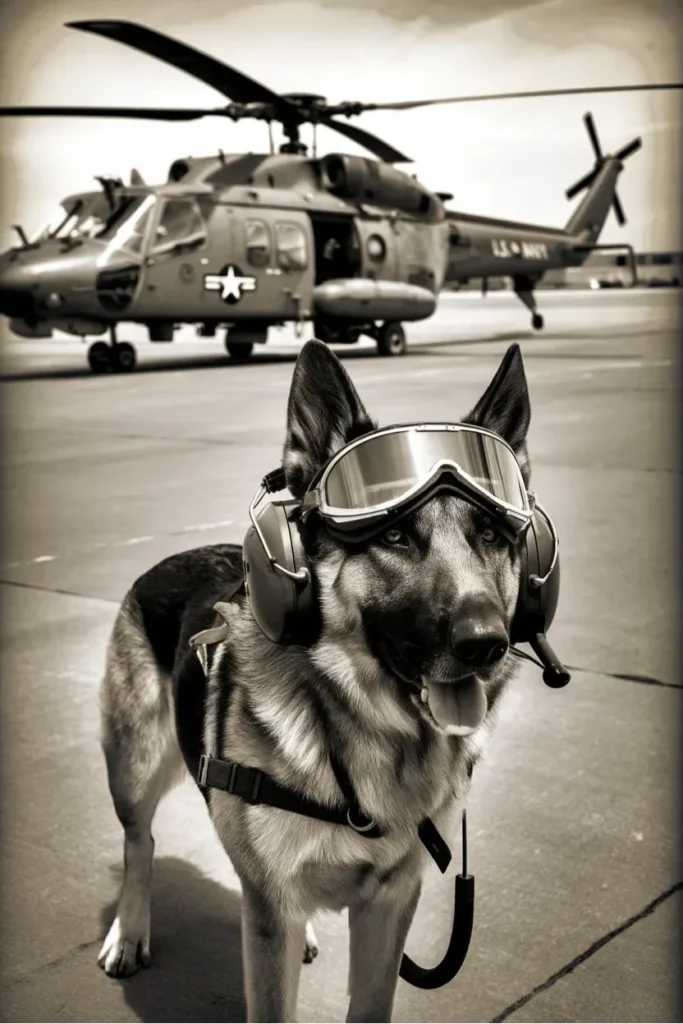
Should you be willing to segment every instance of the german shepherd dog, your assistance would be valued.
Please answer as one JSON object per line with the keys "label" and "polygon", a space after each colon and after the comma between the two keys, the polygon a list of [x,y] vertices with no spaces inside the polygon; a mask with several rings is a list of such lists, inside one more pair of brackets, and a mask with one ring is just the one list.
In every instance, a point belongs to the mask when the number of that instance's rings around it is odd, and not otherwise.
{"label": "german shepherd dog", "polygon": [[[241,881],[243,965],[248,1022],[294,1022],[301,962],[317,952],[308,920],[316,911],[348,908],[350,928],[349,1006],[346,1021],[390,1022],[403,948],[418,901],[425,856],[415,825],[429,815],[443,834],[459,820],[474,767],[492,727],[501,693],[514,672],[508,638],[522,573],[518,549],[478,523],[475,508],[457,497],[439,493],[392,530],[359,546],[340,543],[320,528],[303,542],[316,586],[322,624],[319,639],[312,647],[274,645],[259,631],[244,593],[225,604],[221,599],[243,572],[240,545],[207,546],[166,558],[136,581],[123,600],[111,636],[101,697],[103,746],[115,810],[124,830],[124,880],[115,917],[98,959],[109,976],[126,976],[149,964],[153,817],[161,797],[189,771],[196,778],[201,753],[259,768],[308,799],[336,808],[345,803],[330,762],[331,752],[343,763],[364,811],[385,829],[382,838],[368,838],[350,828],[263,805],[251,805],[219,789],[203,790],[213,825]],[[375,428],[342,364],[323,343],[313,340],[304,346],[295,365],[288,403],[283,462],[289,493],[300,500],[318,470],[344,445]],[[521,353],[511,345],[489,386],[465,421],[498,432],[514,449],[528,487],[527,434],[531,412]],[[485,715],[471,736],[453,735],[432,714],[419,680],[430,680],[453,693],[474,675],[485,695]],[[212,624],[216,608],[228,624],[228,638],[219,644],[206,677],[187,640]]]}

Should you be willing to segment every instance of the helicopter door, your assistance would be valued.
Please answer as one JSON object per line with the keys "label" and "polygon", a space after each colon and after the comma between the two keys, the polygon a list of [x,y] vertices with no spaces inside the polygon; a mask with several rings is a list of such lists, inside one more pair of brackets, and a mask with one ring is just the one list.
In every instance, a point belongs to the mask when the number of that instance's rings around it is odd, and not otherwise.
{"label": "helicopter door", "polygon": [[380,219],[356,219],[356,225],[359,237],[361,250],[361,276],[378,280],[397,280],[399,276],[395,232],[386,218]]}
{"label": "helicopter door", "polygon": [[197,202],[192,199],[162,199],[156,225],[152,233],[145,261],[144,288],[145,315],[168,319],[188,319],[188,313],[201,302],[203,264],[207,262],[208,236],[206,224]]}
{"label": "helicopter door", "polygon": [[234,251],[242,255],[243,274],[251,278],[253,284],[232,310],[235,316],[276,321],[293,320],[310,316],[314,271],[313,242],[310,224],[307,218],[296,211],[280,211],[238,210],[233,221]]}

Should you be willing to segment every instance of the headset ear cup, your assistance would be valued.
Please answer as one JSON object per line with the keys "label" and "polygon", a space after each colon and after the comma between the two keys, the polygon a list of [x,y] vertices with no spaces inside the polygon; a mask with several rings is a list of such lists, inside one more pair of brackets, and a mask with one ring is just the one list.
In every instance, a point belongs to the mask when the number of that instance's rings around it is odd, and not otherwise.
{"label": "headset ear cup", "polygon": [[[313,603],[313,586],[311,578],[305,582],[294,580],[276,569],[271,562],[255,528],[251,526],[247,532],[243,546],[243,564],[247,594],[255,621],[266,637],[273,642],[284,644],[298,642],[308,631]],[[292,512],[299,506],[294,500],[267,502],[257,514],[257,522],[272,556],[281,567],[293,573],[308,566],[296,523],[292,522]]]}
{"label": "headset ear cup", "polygon": [[521,562],[521,575],[519,595],[511,630],[511,643],[529,642],[539,634],[545,634],[553,621],[559,600],[560,572],[560,561],[558,556],[551,574],[546,582],[537,587],[532,581],[535,577],[543,578],[551,567],[555,546],[553,535],[544,516],[536,509],[524,539]]}

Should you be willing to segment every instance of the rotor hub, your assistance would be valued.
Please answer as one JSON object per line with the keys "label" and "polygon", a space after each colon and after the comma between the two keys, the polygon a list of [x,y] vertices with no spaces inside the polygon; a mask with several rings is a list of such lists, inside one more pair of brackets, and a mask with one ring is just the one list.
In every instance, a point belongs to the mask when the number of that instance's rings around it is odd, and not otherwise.
{"label": "rotor hub", "polygon": [[317,94],[307,93],[289,93],[282,94],[282,98],[296,106],[304,110],[315,109],[324,109],[327,105],[327,101],[326,97]]}

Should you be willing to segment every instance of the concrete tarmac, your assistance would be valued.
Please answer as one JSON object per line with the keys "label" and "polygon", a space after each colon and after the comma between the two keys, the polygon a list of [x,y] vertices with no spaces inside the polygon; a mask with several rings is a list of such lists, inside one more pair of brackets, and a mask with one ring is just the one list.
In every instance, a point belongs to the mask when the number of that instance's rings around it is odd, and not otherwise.
{"label": "concrete tarmac", "polygon": [[[340,352],[371,414],[383,423],[423,417],[455,419],[469,411],[494,373],[508,343],[522,344],[533,410],[530,444],[534,490],[554,517],[562,542],[562,593],[550,640],[574,672],[564,691],[546,689],[537,668],[525,666],[508,692],[494,738],[475,776],[469,808],[470,868],[478,885],[473,939],[466,964],[452,985],[426,993],[399,982],[394,1021],[675,1021],[680,968],[681,876],[676,808],[681,687],[673,644],[676,634],[675,467],[679,292],[649,291],[539,294],[547,327],[541,335],[526,330],[527,312],[508,294],[446,296],[435,319],[408,329],[410,349],[403,359],[381,359],[370,345]],[[99,945],[111,919],[121,877],[122,835],[111,804],[99,745],[97,691],[116,605],[137,575],[171,552],[213,542],[243,539],[248,504],[261,476],[279,463],[293,362],[301,342],[282,331],[245,366],[229,365],[218,339],[193,341],[186,331],[177,346],[140,345],[141,372],[128,376],[90,376],[78,341],[3,342],[5,540],[1,559],[2,635],[2,1021],[243,1021],[238,882],[210,826],[202,798],[190,779],[163,802],[157,816],[151,968],[128,981],[113,981],[95,966]],[[347,915],[323,915],[316,922],[321,954],[302,974],[299,1021],[343,1021],[346,1011]],[[450,933],[455,862],[445,877],[430,869],[407,949],[426,966],[440,960]]]}

